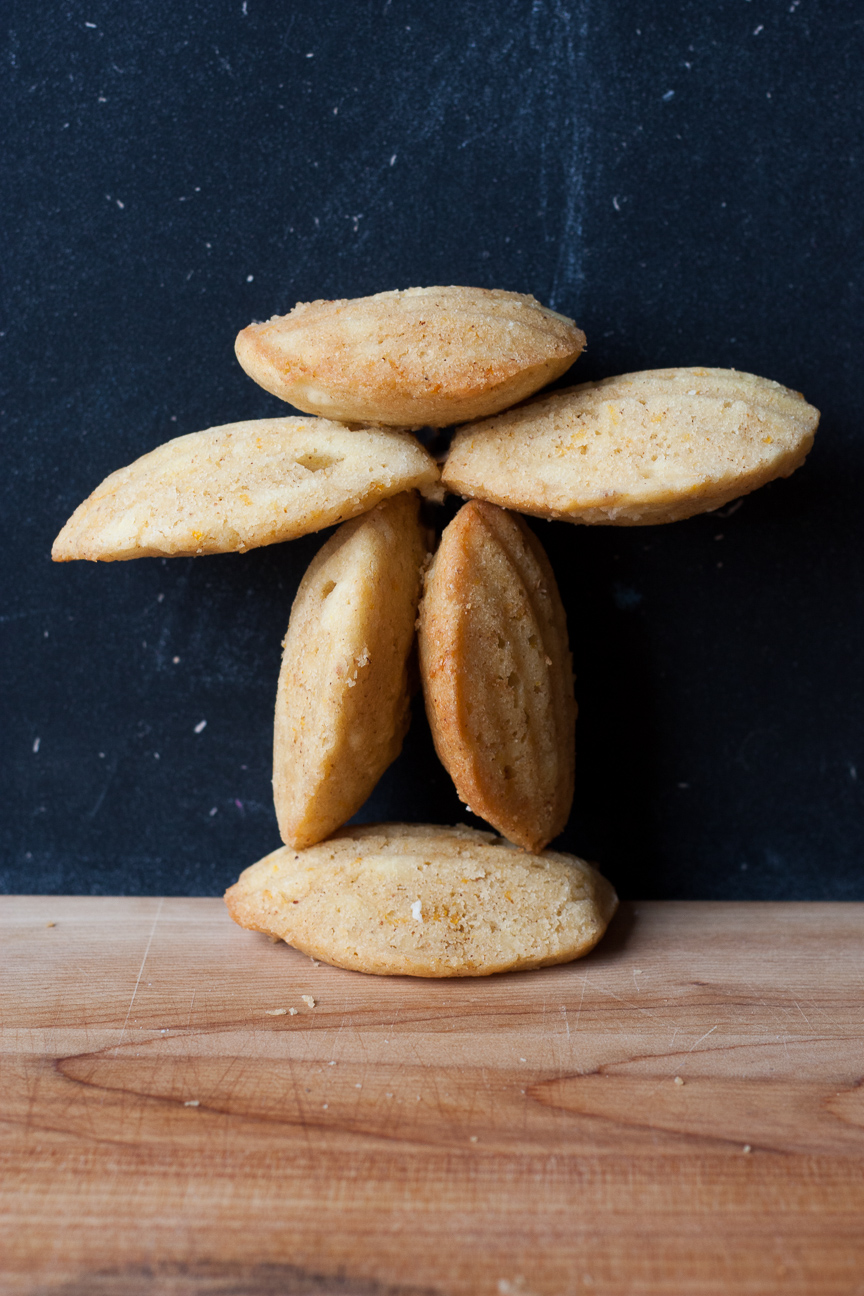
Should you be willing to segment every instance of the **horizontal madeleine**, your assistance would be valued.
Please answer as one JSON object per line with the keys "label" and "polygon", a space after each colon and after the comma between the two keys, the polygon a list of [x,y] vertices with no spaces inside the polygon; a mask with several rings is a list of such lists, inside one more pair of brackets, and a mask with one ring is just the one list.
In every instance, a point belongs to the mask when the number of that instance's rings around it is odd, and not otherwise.
{"label": "horizontal madeleine", "polygon": [[442,471],[443,482],[454,494],[483,499],[536,516],[588,524],[645,525],[675,521],[714,509],[777,478],[790,475],[803,462],[812,445],[820,414],[797,393],[766,379],[732,370],[689,368],[637,372],[552,393],[499,416],[460,428]]}
{"label": "horizontal madeleine", "polygon": [[530,851],[539,851],[566,826],[574,790],[576,708],[566,618],[550,563],[539,541],[521,517],[485,502],[473,501],[463,506],[445,530],[426,576],[419,621],[420,664],[426,707],[436,751],[452,778],[462,802],[510,840]]}
{"label": "horizontal madeleine", "polygon": [[246,870],[224,896],[231,916],[239,925],[279,937],[308,955],[343,968],[382,975],[408,975],[426,977],[479,976],[564,963],[588,953],[601,938],[618,904],[614,889],[591,865],[572,855],[550,852],[530,856],[493,835],[463,827],[398,824],[345,828],[326,841],[300,852],[284,846]]}
{"label": "horizontal madeleine", "polygon": [[275,709],[273,783],[276,812],[283,841],[297,848],[313,845],[342,825],[362,806],[385,769],[398,756],[410,719],[408,660],[414,640],[422,567],[427,555],[426,533],[419,520],[419,498],[413,492],[400,494],[338,528],[308,566],[294,601],[285,641]]}
{"label": "horizontal madeleine", "polygon": [[247,326],[237,337],[235,348],[241,367],[263,388],[300,409],[329,418],[411,427],[448,425],[493,414],[527,397],[568,369],[584,348],[585,336],[571,320],[543,307],[531,296],[500,290],[452,286],[389,291],[365,298],[299,303],[290,314]]}
{"label": "horizontal madeleine", "polygon": [[433,459],[410,433],[375,428],[349,429],[337,423],[314,418],[290,417],[234,423],[173,439],[111,475],[78,507],[55,541],[51,554],[55,562],[77,559],[111,561],[153,556],[189,556],[245,550],[295,538],[359,515],[389,496],[435,483],[440,475]]}

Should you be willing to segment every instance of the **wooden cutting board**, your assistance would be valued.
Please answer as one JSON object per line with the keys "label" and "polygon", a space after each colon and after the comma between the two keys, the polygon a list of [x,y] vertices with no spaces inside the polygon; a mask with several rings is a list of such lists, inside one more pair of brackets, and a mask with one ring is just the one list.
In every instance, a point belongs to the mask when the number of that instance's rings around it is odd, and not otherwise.
{"label": "wooden cutting board", "polygon": [[598,951],[579,963],[532,973],[447,982],[374,978],[330,968],[233,926],[218,899],[35,898],[0,899],[2,1051],[0,1055],[0,1291],[51,1296],[145,1295],[358,1296],[609,1294],[864,1293],[864,904],[657,903],[624,906]]}

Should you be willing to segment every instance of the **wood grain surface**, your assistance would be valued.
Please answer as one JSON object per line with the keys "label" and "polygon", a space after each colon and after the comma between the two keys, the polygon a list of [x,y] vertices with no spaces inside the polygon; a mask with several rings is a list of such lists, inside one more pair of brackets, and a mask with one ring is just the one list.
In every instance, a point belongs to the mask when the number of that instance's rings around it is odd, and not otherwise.
{"label": "wood grain surface", "polygon": [[543,971],[451,982],[375,978],[333,969],[232,925],[218,899],[8,898],[0,899],[0,1118],[0,1291],[31,1296],[338,1294],[342,1296],[549,1296],[568,1293],[864,1293],[864,905],[659,903],[624,906],[601,946],[582,962]]}

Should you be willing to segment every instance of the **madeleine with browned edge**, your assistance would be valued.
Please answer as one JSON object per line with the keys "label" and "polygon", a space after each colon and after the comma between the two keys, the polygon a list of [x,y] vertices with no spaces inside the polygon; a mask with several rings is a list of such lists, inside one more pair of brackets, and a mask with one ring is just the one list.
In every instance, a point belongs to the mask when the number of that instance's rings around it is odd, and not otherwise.
{"label": "madeleine with browned edge", "polygon": [[585,524],[642,525],[671,522],[714,509],[800,467],[811,447],[820,414],[798,393],[772,381],[735,370],[683,368],[632,373],[559,391],[493,418],[459,429],[441,475],[448,489],[463,496],[483,499],[533,515]]}
{"label": "madeleine with browned edge", "polygon": [[188,556],[239,551],[292,539],[357,516],[390,496],[415,488],[429,488],[440,476],[434,460],[412,435],[378,428],[350,430],[338,423],[312,418],[292,417],[234,423],[175,438],[112,474],[78,508],[57,537],[52,550],[53,561],[80,559],[112,561],[151,556]]}
{"label": "madeleine with browned edge", "polygon": [[308,955],[343,968],[374,974],[428,977],[479,976],[569,962],[589,952],[603,935],[618,903],[613,887],[591,865],[574,856],[560,853],[527,854],[491,834],[470,829],[416,824],[385,824],[342,829],[325,842],[299,852],[283,846],[246,870],[224,896],[232,918],[241,926],[277,936]]}
{"label": "madeleine with browned edge", "polygon": [[565,827],[573,797],[575,704],[566,618],[551,566],[537,538],[519,516],[476,500],[464,506],[446,529],[426,579],[419,624],[420,663],[426,706],[436,750],[466,805],[510,840],[532,851],[539,851]]}
{"label": "madeleine with browned edge", "polygon": [[500,290],[450,286],[383,292],[370,297],[296,304],[290,314],[247,326],[237,337],[235,350],[242,368],[263,388],[301,410],[333,419],[412,427],[443,426],[491,415],[529,396],[567,370],[584,349],[585,336],[573,321],[544,307],[531,296]]}
{"label": "madeleine with browned edge", "polygon": [[427,552],[426,534],[418,519],[419,501],[415,492],[398,495],[339,528],[316,555],[303,578],[292,607],[277,690],[275,717],[273,783],[276,812],[283,841],[296,848],[307,847],[321,840],[352,816],[368,797],[384,770],[398,756],[409,721],[408,657],[414,642],[421,573]]}

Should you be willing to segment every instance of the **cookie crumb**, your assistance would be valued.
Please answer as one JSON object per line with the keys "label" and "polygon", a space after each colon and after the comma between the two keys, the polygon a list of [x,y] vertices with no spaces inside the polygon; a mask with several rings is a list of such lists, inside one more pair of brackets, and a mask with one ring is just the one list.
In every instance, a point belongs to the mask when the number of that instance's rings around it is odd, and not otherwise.
{"label": "cookie crumb", "polygon": [[288,1014],[292,1016],[296,1015],[298,1014],[298,1010],[296,1008],[292,1007],[288,1009]]}
{"label": "cookie crumb", "polygon": [[752,1152],[752,1148],[750,1144],[745,1144],[742,1149],[743,1153],[747,1154]]}
{"label": "cookie crumb", "polygon": [[302,995],[301,998],[304,1003],[311,1009],[314,1009],[316,1006],[316,1001],[314,997],[310,995]]}
{"label": "cookie crumb", "polygon": [[677,1086],[683,1086],[685,1082],[682,1077],[676,1076],[674,1079],[674,1084]]}
{"label": "cookie crumb", "polygon": [[266,1015],[275,1016],[280,1016],[287,1015],[288,1011],[286,1008],[276,1008],[274,1009],[264,1010]]}
{"label": "cookie crumb", "polygon": [[50,921],[45,924],[46,928],[52,928],[56,926],[56,924],[54,921]]}
{"label": "cookie crumb", "polygon": [[469,1141],[473,1143],[477,1143],[478,1141],[478,1136],[474,1135],[475,1136],[470,1136],[470,1140]]}
{"label": "cookie crumb", "polygon": [[200,1100],[188,1100],[183,1103],[184,1107],[195,1108],[200,1107]]}

